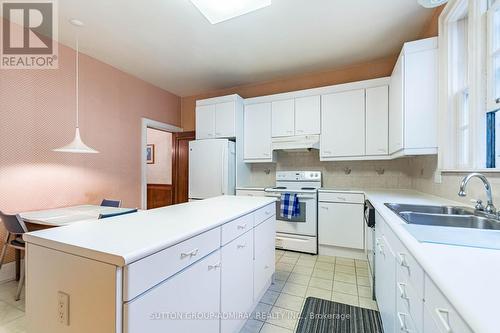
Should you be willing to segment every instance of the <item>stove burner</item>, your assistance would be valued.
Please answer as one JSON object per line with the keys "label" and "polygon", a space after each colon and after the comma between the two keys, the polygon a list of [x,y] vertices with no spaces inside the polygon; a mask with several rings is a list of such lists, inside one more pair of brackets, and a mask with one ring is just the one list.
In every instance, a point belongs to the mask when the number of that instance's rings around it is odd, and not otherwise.
{"label": "stove burner", "polygon": [[301,190],[316,190],[316,188],[310,187],[302,187]]}
{"label": "stove burner", "polygon": [[277,187],[272,188],[278,190],[284,190],[288,188],[283,186],[279,186]]}

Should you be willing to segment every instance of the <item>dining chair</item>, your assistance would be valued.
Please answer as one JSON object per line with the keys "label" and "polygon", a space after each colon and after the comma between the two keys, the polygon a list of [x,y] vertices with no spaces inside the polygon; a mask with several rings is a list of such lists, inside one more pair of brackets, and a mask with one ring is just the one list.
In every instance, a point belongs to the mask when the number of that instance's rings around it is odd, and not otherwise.
{"label": "dining chair", "polygon": [[139,210],[137,209],[130,209],[130,210],[119,212],[110,213],[106,214],[100,214],[98,218],[99,220],[102,219],[110,218],[112,217],[124,215],[128,214],[135,213]]}
{"label": "dining chair", "polygon": [[[7,232],[2,249],[0,256],[0,269],[1,269],[8,247],[11,247],[17,250],[21,251],[25,251],[25,243],[22,238],[22,235],[28,231],[23,221],[19,215],[7,215],[0,211],[0,218]],[[15,298],[16,302],[20,299],[20,295],[24,284],[25,278],[25,270],[24,265],[21,265],[20,278]]]}
{"label": "dining chair", "polygon": [[113,200],[103,199],[100,206],[110,207],[119,208],[121,207],[121,200]]}

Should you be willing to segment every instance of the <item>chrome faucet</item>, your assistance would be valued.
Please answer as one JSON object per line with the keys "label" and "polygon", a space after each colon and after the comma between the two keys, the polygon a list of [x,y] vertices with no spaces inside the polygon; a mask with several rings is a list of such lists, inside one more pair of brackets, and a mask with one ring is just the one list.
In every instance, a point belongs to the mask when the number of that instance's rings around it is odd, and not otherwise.
{"label": "chrome faucet", "polygon": [[[471,173],[464,178],[461,182],[460,186],[460,190],[458,194],[459,196],[464,197],[466,196],[466,187],[468,183],[472,178],[476,177],[480,179],[483,183],[486,191],[487,197],[487,205],[484,211],[489,214],[496,214],[496,209],[493,203],[491,188],[491,184],[483,174],[477,173]],[[475,209],[482,210],[482,205],[479,200],[477,205]]]}

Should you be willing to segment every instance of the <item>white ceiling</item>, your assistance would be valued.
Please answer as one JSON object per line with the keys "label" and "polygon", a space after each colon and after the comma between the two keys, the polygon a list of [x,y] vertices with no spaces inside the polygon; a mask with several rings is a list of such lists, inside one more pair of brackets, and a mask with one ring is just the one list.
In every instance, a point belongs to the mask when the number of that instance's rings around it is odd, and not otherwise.
{"label": "white ceiling", "polygon": [[75,28],[68,23],[68,18],[78,18],[86,24],[80,31],[80,51],[181,96],[186,96],[213,90],[349,65],[398,53],[403,41],[416,39],[433,11],[422,8],[413,0],[274,0],[271,6],[243,16],[212,26],[189,0],[63,0],[59,2],[59,39],[64,44],[74,46]]}

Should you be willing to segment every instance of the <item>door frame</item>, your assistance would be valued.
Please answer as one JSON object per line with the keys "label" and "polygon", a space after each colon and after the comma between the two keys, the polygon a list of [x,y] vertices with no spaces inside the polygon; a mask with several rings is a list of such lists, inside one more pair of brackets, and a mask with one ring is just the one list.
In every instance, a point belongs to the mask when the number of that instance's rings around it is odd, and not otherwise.
{"label": "door frame", "polygon": [[147,138],[147,129],[150,128],[158,130],[172,133],[176,133],[183,132],[182,128],[172,125],[147,118],[142,117],[141,120],[141,154],[140,152],[141,160],[141,209],[147,209],[147,162],[146,158]]}
{"label": "door frame", "polygon": [[196,139],[195,131],[185,131],[187,132],[178,133],[172,136],[172,150],[173,154],[172,159],[172,165],[173,165],[172,169],[173,173],[172,175],[173,193],[173,204],[181,203],[179,199],[178,191],[179,171],[179,140],[186,140],[191,141]]}

